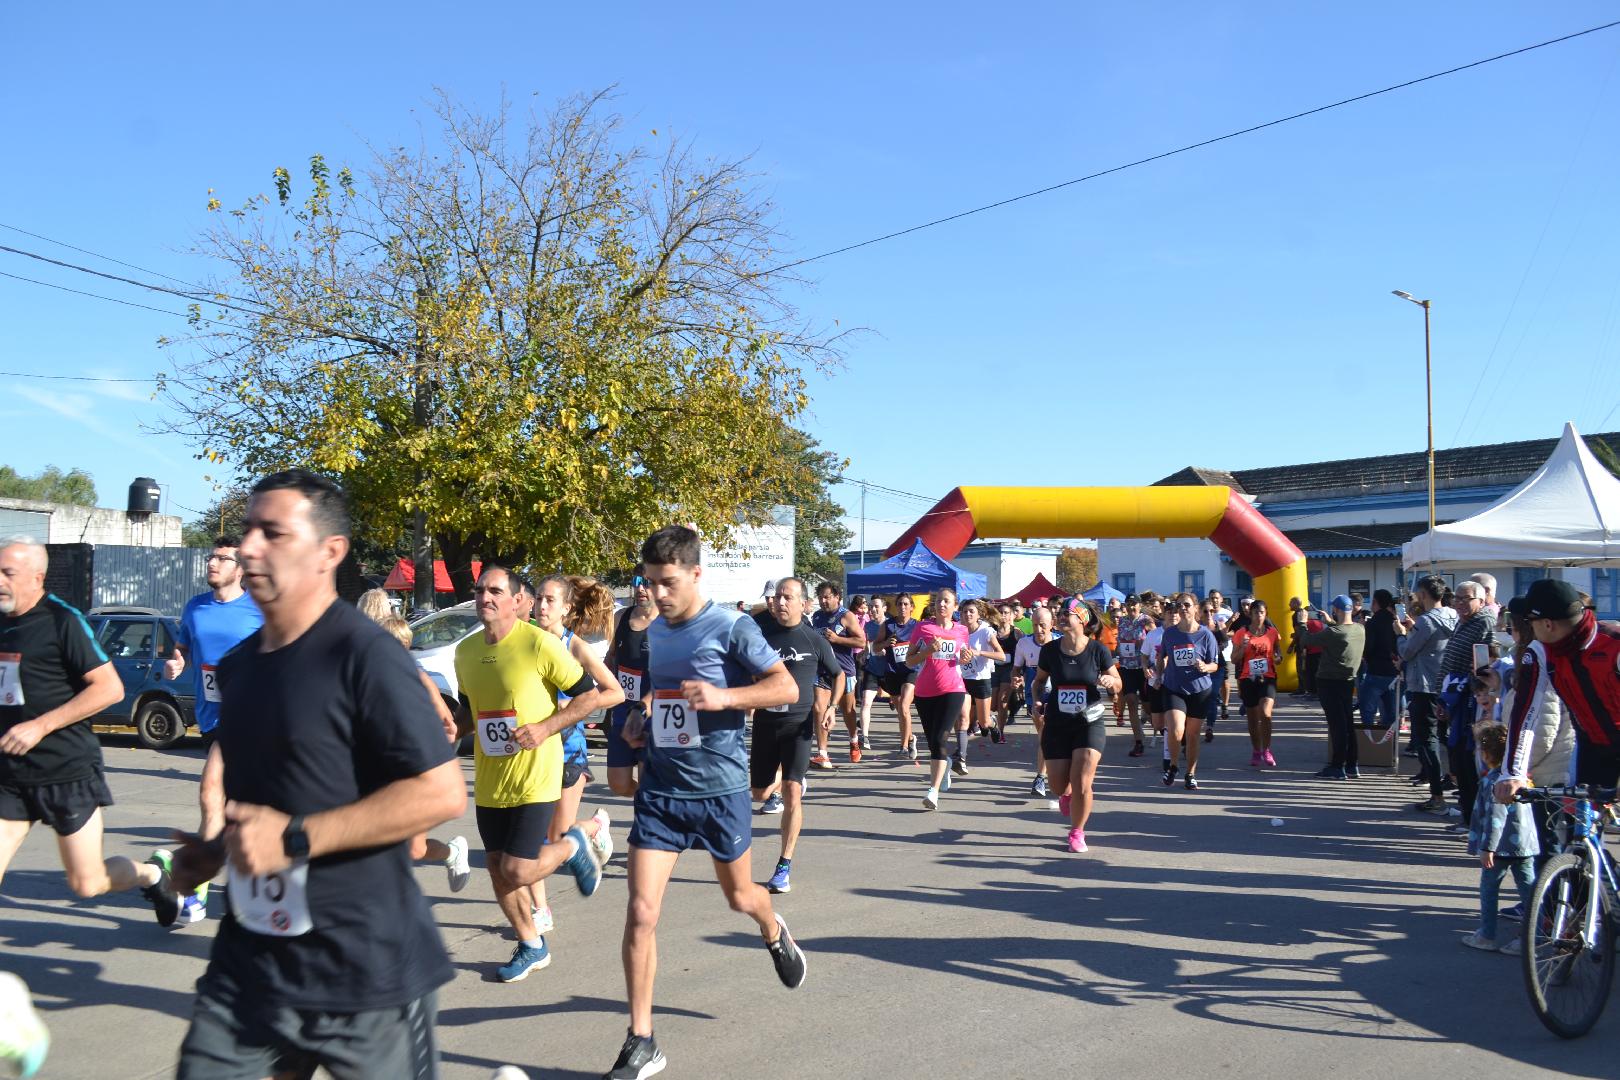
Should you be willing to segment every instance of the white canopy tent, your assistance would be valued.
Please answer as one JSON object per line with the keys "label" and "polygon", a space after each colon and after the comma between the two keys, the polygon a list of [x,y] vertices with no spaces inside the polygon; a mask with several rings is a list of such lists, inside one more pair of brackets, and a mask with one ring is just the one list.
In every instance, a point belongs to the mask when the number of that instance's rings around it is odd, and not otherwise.
{"label": "white canopy tent", "polygon": [[1561,439],[1550,458],[1524,482],[1493,505],[1465,519],[1431,529],[1403,545],[1402,562],[1406,568],[1472,569],[1497,564],[1531,567],[1620,567],[1620,481],[1594,457],[1571,423],[1566,423]]}

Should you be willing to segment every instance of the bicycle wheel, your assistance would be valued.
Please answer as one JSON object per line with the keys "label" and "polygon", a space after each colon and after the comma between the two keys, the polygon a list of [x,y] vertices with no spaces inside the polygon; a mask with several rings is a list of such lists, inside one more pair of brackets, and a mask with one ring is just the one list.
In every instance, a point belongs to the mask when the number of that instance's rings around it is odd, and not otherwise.
{"label": "bicycle wheel", "polygon": [[1524,920],[1523,962],[1526,987],[1537,1016],[1548,1029],[1567,1040],[1585,1035],[1601,1016],[1610,992],[1615,958],[1613,927],[1603,917],[1598,919],[1597,941],[1589,943],[1582,939],[1589,905],[1602,903],[1582,857],[1570,851],[1551,858],[1538,876]]}

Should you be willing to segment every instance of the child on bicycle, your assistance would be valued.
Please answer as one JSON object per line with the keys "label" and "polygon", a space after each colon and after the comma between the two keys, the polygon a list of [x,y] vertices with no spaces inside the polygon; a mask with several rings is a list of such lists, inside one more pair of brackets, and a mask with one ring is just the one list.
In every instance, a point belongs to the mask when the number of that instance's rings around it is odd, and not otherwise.
{"label": "child on bicycle", "polygon": [[1500,723],[1486,722],[1474,726],[1473,735],[1479,756],[1490,772],[1481,781],[1470,824],[1468,853],[1479,856],[1481,868],[1479,888],[1481,915],[1479,928],[1461,938],[1465,946],[1483,951],[1499,951],[1516,956],[1523,948],[1518,938],[1504,946],[1498,939],[1498,903],[1502,879],[1511,873],[1522,902],[1527,905],[1535,878],[1535,858],[1541,851],[1529,805],[1516,802],[1505,805],[1494,800],[1493,789],[1500,776],[1507,743],[1507,728]]}

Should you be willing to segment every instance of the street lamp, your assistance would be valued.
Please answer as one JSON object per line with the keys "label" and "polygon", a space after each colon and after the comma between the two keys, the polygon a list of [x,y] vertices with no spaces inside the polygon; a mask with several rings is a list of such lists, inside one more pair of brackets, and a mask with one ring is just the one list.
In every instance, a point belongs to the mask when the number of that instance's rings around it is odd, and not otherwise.
{"label": "street lamp", "polygon": [[[1417,299],[1410,293],[1400,290],[1392,290],[1393,295],[1423,307],[1424,316],[1426,403],[1428,514],[1428,526],[1431,534],[1435,528],[1435,479],[1432,407],[1432,362],[1430,324],[1431,301],[1427,299]],[[1431,535],[1431,554],[1433,550],[1433,539]]]}

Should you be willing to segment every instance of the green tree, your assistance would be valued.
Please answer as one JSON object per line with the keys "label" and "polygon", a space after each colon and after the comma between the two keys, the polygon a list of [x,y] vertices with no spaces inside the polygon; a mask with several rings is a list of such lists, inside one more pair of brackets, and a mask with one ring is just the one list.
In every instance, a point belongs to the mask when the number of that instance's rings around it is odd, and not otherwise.
{"label": "green tree", "polygon": [[1056,569],[1058,587],[1066,593],[1076,594],[1092,587],[1098,582],[1098,554],[1094,547],[1064,547],[1058,557]]}
{"label": "green tree", "polygon": [[307,194],[296,200],[289,170],[274,171],[275,197],[257,196],[232,212],[210,197],[220,223],[203,236],[200,249],[218,260],[229,283],[193,310],[193,328],[159,392],[173,409],[172,426],[249,477],[295,463],[339,477],[380,544],[408,536],[424,590],[435,544],[461,596],[470,594],[473,558],[501,558],[592,573],[628,564],[645,533],[676,519],[718,536],[739,519],[759,520],[763,479],[788,450],[786,427],[806,406],[802,365],[836,363],[839,335],[807,327],[785,297],[769,204],[756,193],[745,163],[701,160],[675,142],[656,155],[627,141],[599,93],[516,123],[507,109],[485,118],[441,100],[439,144],[378,152],[362,176],[311,159]]}
{"label": "green tree", "polygon": [[96,488],[90,474],[76,468],[65,473],[57,466],[47,466],[36,476],[24,476],[11,467],[0,465],[0,497],[93,507],[98,504]]}
{"label": "green tree", "polygon": [[843,523],[844,508],[833,498],[832,488],[847,466],[847,460],[820,448],[816,440],[804,432],[790,428],[782,432],[783,457],[771,462],[766,475],[760,478],[765,495],[756,509],[763,511],[774,505],[790,505],[796,510],[794,572],[813,588],[822,581],[831,581],[842,587],[844,579],[843,551],[847,549],[853,535]]}

